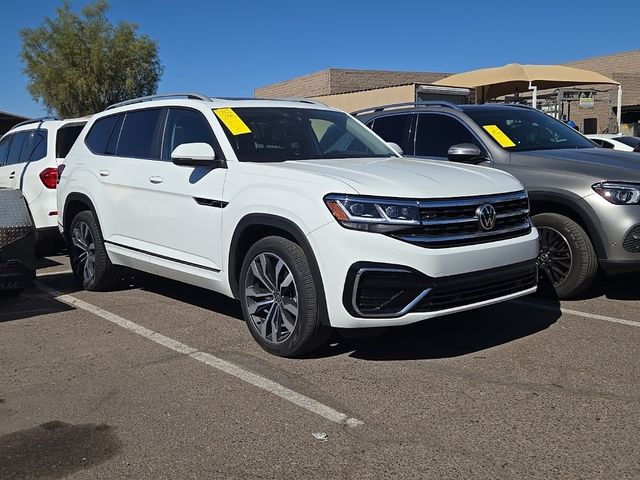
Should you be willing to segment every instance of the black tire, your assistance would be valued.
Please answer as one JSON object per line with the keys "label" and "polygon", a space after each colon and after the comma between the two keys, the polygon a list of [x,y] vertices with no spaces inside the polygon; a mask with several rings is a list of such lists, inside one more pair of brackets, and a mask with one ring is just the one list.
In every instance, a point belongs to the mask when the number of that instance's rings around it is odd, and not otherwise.
{"label": "black tire", "polygon": [[[292,241],[279,236],[271,236],[259,240],[250,248],[245,257],[241,268],[238,291],[244,318],[253,337],[264,350],[275,355],[286,357],[298,357],[318,349],[326,345],[332,331],[323,321],[318,303],[317,288],[309,263],[301,247]],[[256,276],[252,264],[262,274]],[[295,304],[295,318],[289,309],[293,309]],[[263,276],[267,278],[267,283],[260,280]],[[278,271],[281,260],[284,265]]]}
{"label": "black tire", "polygon": [[[106,291],[119,287],[122,282],[122,268],[112,264],[107,254],[101,232],[93,213],[89,211],[82,211],[75,216],[70,225],[68,236],[69,254],[74,275],[79,284],[86,290],[95,291]],[[74,237],[76,229],[85,230],[89,233],[92,243],[88,243],[87,248],[92,251],[95,259],[93,269],[86,269],[86,260],[83,255],[83,249],[79,245]]]}
{"label": "black tire", "polygon": [[[559,300],[578,296],[589,288],[595,279],[598,271],[598,262],[593,245],[587,234],[580,225],[568,217],[555,213],[542,213],[532,217],[533,224],[539,229],[541,250],[538,259],[538,264],[546,279],[553,287]],[[561,250],[563,241],[570,253],[568,268],[566,260],[553,263],[554,254]]]}

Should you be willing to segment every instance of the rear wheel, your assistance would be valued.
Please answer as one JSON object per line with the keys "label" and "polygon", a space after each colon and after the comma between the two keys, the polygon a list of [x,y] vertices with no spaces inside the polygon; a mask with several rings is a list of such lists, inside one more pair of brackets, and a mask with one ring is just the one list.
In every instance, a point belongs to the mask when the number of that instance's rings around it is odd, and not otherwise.
{"label": "rear wheel", "polygon": [[588,289],[594,281],[598,267],[598,261],[592,244],[587,234],[581,226],[569,218],[555,213],[542,213],[531,218],[539,233],[540,251],[538,258],[538,264],[547,281],[552,285],[558,298],[562,299],[578,295]]}
{"label": "rear wheel", "polygon": [[244,260],[240,276],[240,299],[244,317],[251,334],[263,349],[273,354],[287,357],[300,356],[322,347],[328,340],[332,330],[321,321],[315,282],[307,259],[301,247],[292,241],[281,237],[271,236],[260,240],[251,247]]}
{"label": "rear wheel", "polygon": [[84,289],[96,291],[109,290],[119,286],[122,280],[122,269],[112,264],[108,257],[100,230],[93,214],[89,211],[82,211],[75,216],[70,225],[70,231],[69,254],[74,275]]}

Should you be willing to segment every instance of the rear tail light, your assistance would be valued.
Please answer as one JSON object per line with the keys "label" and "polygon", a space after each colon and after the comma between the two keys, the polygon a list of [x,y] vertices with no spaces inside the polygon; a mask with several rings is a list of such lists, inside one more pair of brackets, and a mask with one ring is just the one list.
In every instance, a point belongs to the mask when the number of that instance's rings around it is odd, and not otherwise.
{"label": "rear tail light", "polygon": [[65,165],[63,164],[59,164],[57,168],[57,183],[59,184],[64,168],[65,170]]}
{"label": "rear tail light", "polygon": [[41,172],[39,176],[44,186],[49,189],[55,189],[57,184],[58,174],[58,168],[46,168]]}

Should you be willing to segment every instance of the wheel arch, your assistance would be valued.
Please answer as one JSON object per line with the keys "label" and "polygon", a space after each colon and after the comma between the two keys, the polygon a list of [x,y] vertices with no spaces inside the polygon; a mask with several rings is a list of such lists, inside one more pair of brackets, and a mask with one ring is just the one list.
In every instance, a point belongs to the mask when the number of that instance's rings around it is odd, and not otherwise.
{"label": "wheel arch", "polygon": [[63,229],[65,240],[68,235],[70,226],[73,219],[76,215],[82,211],[91,211],[99,227],[100,227],[100,224],[96,210],[92,201],[88,196],[82,193],[74,192],[69,194],[65,200],[62,222],[63,222]]}
{"label": "wheel arch", "polygon": [[322,323],[329,326],[324,288],[320,271],[314,252],[304,233],[297,224],[286,218],[275,215],[257,213],[247,215],[239,221],[233,233],[229,249],[228,270],[229,282],[234,298],[239,299],[239,283],[240,271],[246,254],[253,244],[263,238],[274,235],[281,236],[297,243],[302,249],[308,261],[316,286]]}
{"label": "wheel arch", "polygon": [[532,216],[542,213],[557,213],[568,217],[576,222],[585,230],[591,241],[596,252],[597,257],[601,259],[606,258],[606,251],[601,233],[602,228],[594,211],[578,197],[574,198],[559,193],[549,192],[533,192],[529,191],[529,197]]}

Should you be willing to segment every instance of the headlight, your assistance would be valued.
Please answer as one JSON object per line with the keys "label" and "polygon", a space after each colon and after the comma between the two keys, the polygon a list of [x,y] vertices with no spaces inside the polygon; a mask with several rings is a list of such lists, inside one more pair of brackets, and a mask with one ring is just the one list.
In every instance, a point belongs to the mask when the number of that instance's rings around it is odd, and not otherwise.
{"label": "headlight", "polygon": [[331,194],[324,197],[325,203],[338,222],[346,228],[383,233],[409,229],[421,225],[419,205],[418,201],[356,196],[350,195]]}
{"label": "headlight", "polygon": [[612,204],[623,205],[640,204],[640,184],[617,182],[602,182],[593,185],[592,189]]}

